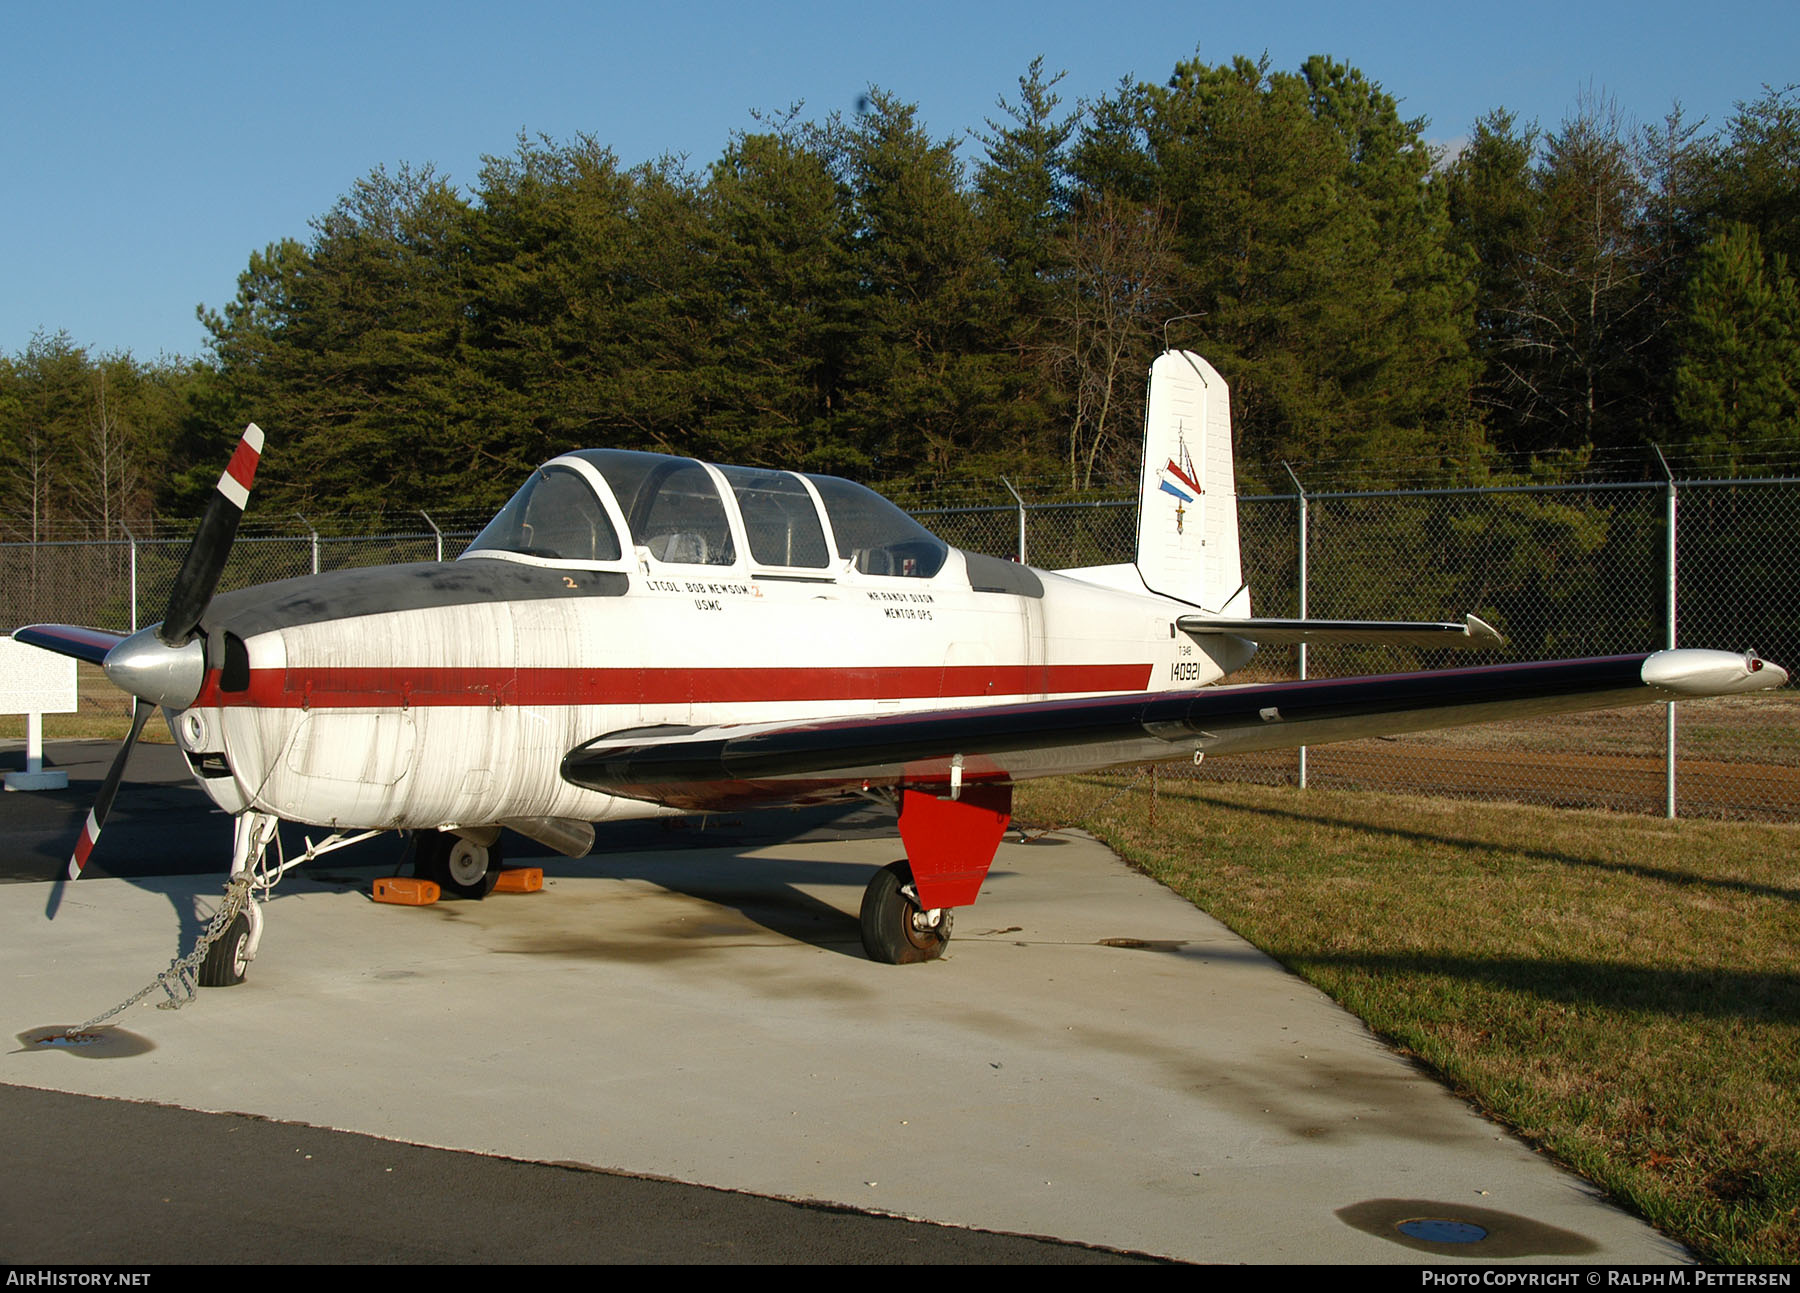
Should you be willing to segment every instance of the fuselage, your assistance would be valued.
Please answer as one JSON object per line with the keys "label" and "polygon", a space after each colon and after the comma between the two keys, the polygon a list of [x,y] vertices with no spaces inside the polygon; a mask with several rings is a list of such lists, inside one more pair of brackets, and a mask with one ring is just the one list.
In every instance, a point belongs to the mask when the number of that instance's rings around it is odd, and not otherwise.
{"label": "fuselage", "polygon": [[830,478],[706,466],[690,460],[606,451],[567,456],[541,469],[459,561],[327,573],[217,596],[206,614],[206,674],[200,694],[170,725],[204,787],[223,808],[342,828],[423,828],[539,817],[589,821],[670,811],[569,784],[558,772],[564,756],[583,743],[616,731],[884,713],[1207,685],[1246,662],[1251,647],[1232,637],[1202,646],[1173,627],[1186,604],[947,548],[873,493]]}

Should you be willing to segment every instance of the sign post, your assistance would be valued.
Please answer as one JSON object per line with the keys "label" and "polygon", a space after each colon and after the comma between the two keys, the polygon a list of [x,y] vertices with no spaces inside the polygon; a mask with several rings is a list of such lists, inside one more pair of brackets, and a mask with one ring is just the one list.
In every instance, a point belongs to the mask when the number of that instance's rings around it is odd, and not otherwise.
{"label": "sign post", "polygon": [[71,713],[77,710],[76,661],[5,637],[0,638],[0,713],[27,715],[27,757],[24,771],[5,774],[4,783],[6,791],[66,788],[69,782],[66,771],[43,769],[43,714],[48,713]]}

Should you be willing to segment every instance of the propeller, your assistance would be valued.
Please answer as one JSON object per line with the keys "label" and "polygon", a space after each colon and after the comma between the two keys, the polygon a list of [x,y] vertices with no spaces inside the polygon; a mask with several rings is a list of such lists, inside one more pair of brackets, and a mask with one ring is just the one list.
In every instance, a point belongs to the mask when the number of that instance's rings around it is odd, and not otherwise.
{"label": "propeller", "polygon": [[93,852],[144,724],[155,707],[186,708],[199,694],[205,672],[204,647],[198,627],[217,587],[245,507],[263,447],[263,432],[253,423],[246,427],[210,501],[175,579],[165,615],[160,623],[122,640],[107,653],[102,666],[111,681],[134,697],[132,728],[108,770],[67,869],[69,880],[78,878]]}

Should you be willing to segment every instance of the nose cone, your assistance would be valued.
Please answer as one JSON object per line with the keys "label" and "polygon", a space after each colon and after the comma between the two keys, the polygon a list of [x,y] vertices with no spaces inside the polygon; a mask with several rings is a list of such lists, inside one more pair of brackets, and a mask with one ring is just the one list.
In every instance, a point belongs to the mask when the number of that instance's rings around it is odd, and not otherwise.
{"label": "nose cone", "polygon": [[122,690],[159,706],[178,710],[188,707],[198,695],[204,678],[204,641],[196,638],[179,647],[170,647],[157,638],[154,625],[121,641],[107,653],[102,666],[109,679]]}

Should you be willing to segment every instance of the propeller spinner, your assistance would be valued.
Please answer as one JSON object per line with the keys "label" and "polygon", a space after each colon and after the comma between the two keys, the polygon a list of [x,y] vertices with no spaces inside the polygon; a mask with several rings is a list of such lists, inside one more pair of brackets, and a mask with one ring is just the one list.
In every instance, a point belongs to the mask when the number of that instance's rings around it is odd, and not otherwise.
{"label": "propeller spinner", "polygon": [[78,878],[93,851],[144,724],[155,707],[183,709],[197,697],[204,677],[204,648],[199,636],[199,623],[214,594],[242,517],[264,442],[263,432],[253,423],[247,426],[218,484],[177,575],[162,622],[125,639],[107,653],[102,666],[112,682],[135,697],[131,729],[107,773],[68,866],[68,878]]}

